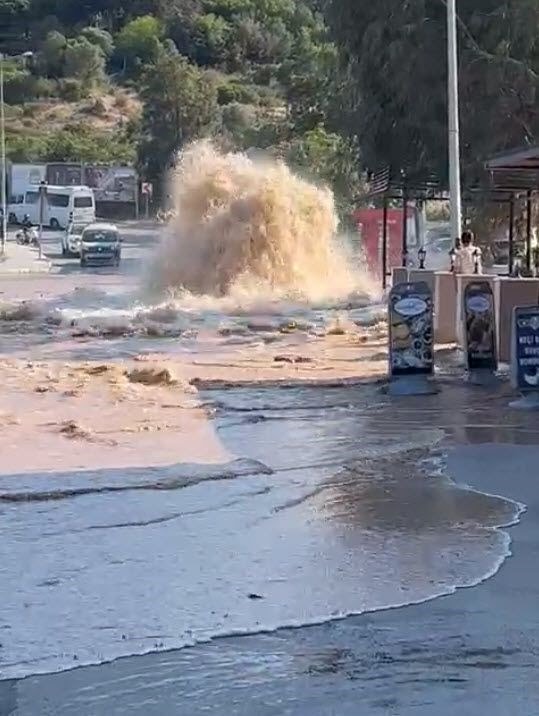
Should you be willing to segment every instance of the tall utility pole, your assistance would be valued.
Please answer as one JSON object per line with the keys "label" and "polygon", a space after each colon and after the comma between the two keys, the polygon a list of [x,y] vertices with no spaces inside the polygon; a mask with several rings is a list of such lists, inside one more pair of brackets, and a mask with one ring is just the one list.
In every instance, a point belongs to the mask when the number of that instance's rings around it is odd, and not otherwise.
{"label": "tall utility pole", "polygon": [[2,217],[0,230],[1,232],[1,240],[0,253],[4,256],[7,233],[7,209],[6,190],[7,178],[6,155],[5,128],[4,84],[4,57],[0,52],[0,159],[2,166],[0,179],[1,183],[1,190],[0,194],[1,198]]}
{"label": "tall utility pole", "polygon": [[458,69],[456,0],[447,0],[448,52],[448,120],[449,170],[451,238],[454,240],[461,236],[462,222],[461,186],[460,167],[460,133],[459,110]]}
{"label": "tall utility pole", "polygon": [[[1,241],[0,254],[5,254],[5,248],[7,236],[7,199],[6,195],[7,187],[7,164],[6,151],[5,128],[5,113],[4,90],[4,61],[6,56],[0,52],[0,160],[2,165],[0,179],[1,183],[0,198],[2,213],[2,219],[0,228],[1,234]],[[29,51],[16,56],[22,58],[27,59],[33,56],[33,52]]]}

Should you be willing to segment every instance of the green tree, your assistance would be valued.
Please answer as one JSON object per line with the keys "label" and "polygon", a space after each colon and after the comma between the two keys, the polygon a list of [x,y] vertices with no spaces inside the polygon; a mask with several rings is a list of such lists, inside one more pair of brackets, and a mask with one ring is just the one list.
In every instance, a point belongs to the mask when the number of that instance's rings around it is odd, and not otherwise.
{"label": "green tree", "polygon": [[46,162],[77,162],[130,163],[134,161],[136,150],[126,134],[121,131],[97,131],[86,125],[74,125],[52,133],[48,136],[42,149],[39,159]]}
{"label": "green tree", "polygon": [[285,157],[291,165],[304,171],[314,179],[320,180],[332,188],[335,194],[337,206],[340,214],[343,218],[349,217],[359,198],[364,193],[365,185],[359,168],[360,164],[356,145],[339,134],[328,131],[320,125],[293,139],[286,148]]}
{"label": "green tree", "polygon": [[279,78],[284,88],[291,119],[297,133],[316,128],[320,123],[330,122],[340,98],[339,61],[337,48],[324,37],[316,37],[306,28],[302,28],[290,57],[281,67]]}
{"label": "green tree", "polygon": [[122,56],[126,68],[132,69],[137,66],[153,62],[159,53],[163,32],[163,28],[159,20],[155,17],[147,15],[132,20],[124,26],[116,38],[116,46],[118,53]]}
{"label": "green tree", "polygon": [[36,76],[23,67],[15,67],[10,63],[6,63],[4,76],[5,80],[5,103],[14,105],[21,104],[47,97],[54,96],[57,91],[57,84],[54,80],[49,80],[43,77]]}
{"label": "green tree", "polygon": [[125,0],[30,0],[30,16],[38,21],[48,16],[54,16],[62,26],[73,28],[89,25],[97,24],[111,28],[115,26],[117,22],[125,18],[127,7],[132,8],[137,2],[126,3]]}
{"label": "green tree", "polygon": [[198,47],[197,58],[200,64],[215,64],[221,62],[226,58],[227,52],[227,44],[230,38],[232,31],[230,24],[222,17],[211,13],[199,16],[195,22],[195,42]]}
{"label": "green tree", "polygon": [[158,185],[163,175],[171,165],[175,154],[183,144],[200,136],[209,130],[218,116],[217,93],[215,86],[205,73],[182,57],[168,55],[163,53],[154,64],[148,67],[143,77],[141,95],[144,102],[142,125],[143,140],[139,152],[139,161],[146,176]]}
{"label": "green tree", "polygon": [[81,31],[80,36],[92,44],[100,48],[105,58],[110,58],[114,50],[114,44],[112,36],[110,33],[97,27],[86,27]]}
{"label": "green tree", "polygon": [[64,35],[56,31],[52,31],[46,36],[38,56],[38,66],[46,76],[51,77],[58,78],[63,76],[65,59],[65,55],[67,47],[67,40]]}
{"label": "green tree", "polygon": [[241,15],[251,14],[254,10],[254,5],[253,0],[204,0],[203,5],[204,9],[208,12],[214,13],[230,21],[231,21]]}
{"label": "green tree", "polygon": [[27,162],[31,163],[40,161],[45,151],[45,147],[46,143],[44,138],[28,135],[17,134],[8,132],[6,136],[6,152],[7,156],[12,162],[21,163]]}
{"label": "green tree", "polygon": [[104,76],[105,58],[99,46],[91,43],[84,38],[69,40],[65,54],[65,75],[69,77],[75,77],[81,80],[84,85],[89,87],[102,81]]}
{"label": "green tree", "polygon": [[[363,156],[371,168],[388,163],[396,170],[434,172],[445,179],[447,166],[446,33],[446,10],[443,2],[420,0],[412,3],[399,0],[321,0],[336,42],[348,62],[350,106],[341,113],[343,130],[359,137]],[[460,81],[464,180],[472,184],[479,177],[483,161],[488,155],[511,146],[537,141],[539,130],[539,115],[536,110],[536,98],[539,87],[539,3],[535,0],[459,0]]]}
{"label": "green tree", "polygon": [[28,11],[29,7],[29,0],[0,0],[0,17],[3,21],[16,20],[18,19]]}

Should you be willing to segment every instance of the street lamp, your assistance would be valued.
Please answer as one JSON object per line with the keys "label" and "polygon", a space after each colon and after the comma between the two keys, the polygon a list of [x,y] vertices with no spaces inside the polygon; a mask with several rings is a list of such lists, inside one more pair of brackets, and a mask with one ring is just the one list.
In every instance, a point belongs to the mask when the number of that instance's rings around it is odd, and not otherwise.
{"label": "street lamp", "polygon": [[535,278],[539,278],[539,246],[535,246],[533,250],[534,274],[535,273]]}
{"label": "street lamp", "polygon": [[479,269],[481,256],[481,252],[479,248],[476,248],[473,253],[474,273],[475,275],[479,274]]}
{"label": "street lamp", "polygon": [[[0,158],[2,166],[0,181],[1,181],[1,191],[0,191],[2,215],[1,230],[1,245],[0,254],[5,255],[5,246],[7,234],[7,199],[6,195],[7,183],[6,148],[5,133],[5,113],[4,90],[4,61],[6,56],[0,52],[0,148],[1,156]],[[19,57],[26,58],[32,57],[33,53],[29,51],[13,57],[15,58]]]}
{"label": "street lamp", "polygon": [[458,73],[457,30],[457,23],[456,0],[447,0],[448,56],[448,129],[449,163],[450,209],[451,236],[454,241],[460,236],[462,224],[461,183],[460,170],[460,133],[459,110]]}

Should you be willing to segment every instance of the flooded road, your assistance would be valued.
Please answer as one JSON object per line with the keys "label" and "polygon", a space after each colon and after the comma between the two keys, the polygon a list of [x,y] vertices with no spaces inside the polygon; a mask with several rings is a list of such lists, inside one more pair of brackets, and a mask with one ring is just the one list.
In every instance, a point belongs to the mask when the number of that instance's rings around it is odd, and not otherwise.
{"label": "flooded road", "polygon": [[441,476],[443,429],[416,425],[412,431],[391,417],[390,405],[380,397],[378,387],[356,389],[244,390],[229,397],[218,391],[204,397],[217,410],[216,429],[224,448],[237,460],[213,466],[177,464],[134,468],[7,475],[0,479],[3,534],[11,537],[2,572],[9,583],[18,585],[5,600],[1,620],[4,650],[12,658],[2,666],[7,677],[103,661],[134,653],[185,646],[223,635],[304,625],[361,612],[420,601],[477,582],[496,571],[509,549],[506,534],[494,528],[513,522],[520,511],[516,504],[459,489]]}
{"label": "flooded road", "polygon": [[[520,445],[523,454],[539,442],[537,417],[507,411],[508,388],[491,395],[441,376],[442,395],[401,401],[389,398],[373,379],[385,371],[385,337],[380,305],[361,303],[329,307],[283,303],[239,306],[174,297],[152,305],[140,298],[140,276],[156,238],[147,228],[127,230],[125,270],[85,272],[59,259],[50,277],[3,281],[1,332],[4,387],[1,403],[0,539],[2,544],[0,641],[0,714],[215,714],[357,714],[355,681],[394,679],[409,642],[408,664],[420,650],[424,664],[443,648],[430,643],[433,624],[413,636],[406,621],[378,627],[372,611],[419,603],[481,582],[496,573],[511,551],[507,526],[517,521],[529,497],[498,482],[479,485],[485,454],[463,468],[452,469],[452,450],[480,450],[487,443]],[[400,713],[397,694],[380,694],[369,701],[373,713]],[[398,654],[384,643],[384,629]],[[360,651],[367,641],[376,656]]]}

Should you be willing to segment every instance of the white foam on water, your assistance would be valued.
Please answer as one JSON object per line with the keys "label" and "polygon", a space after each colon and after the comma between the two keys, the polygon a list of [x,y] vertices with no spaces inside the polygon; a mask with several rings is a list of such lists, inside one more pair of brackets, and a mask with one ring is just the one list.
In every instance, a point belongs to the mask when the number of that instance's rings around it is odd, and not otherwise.
{"label": "white foam on water", "polygon": [[254,159],[240,153],[220,153],[208,141],[190,145],[180,156],[171,180],[171,192],[175,202],[176,217],[163,230],[162,239],[144,270],[139,290],[131,293],[109,293],[84,285],[67,295],[39,300],[0,303],[0,322],[24,322],[36,326],[54,326],[95,337],[126,334],[175,336],[198,326],[217,328],[222,318],[303,320],[323,329],[335,322],[335,313],[350,315],[359,325],[369,325],[384,313],[379,287],[366,271],[366,264],[357,253],[353,256],[350,242],[339,236],[339,224],[332,192],[327,188],[314,185],[297,176],[282,162]]}

